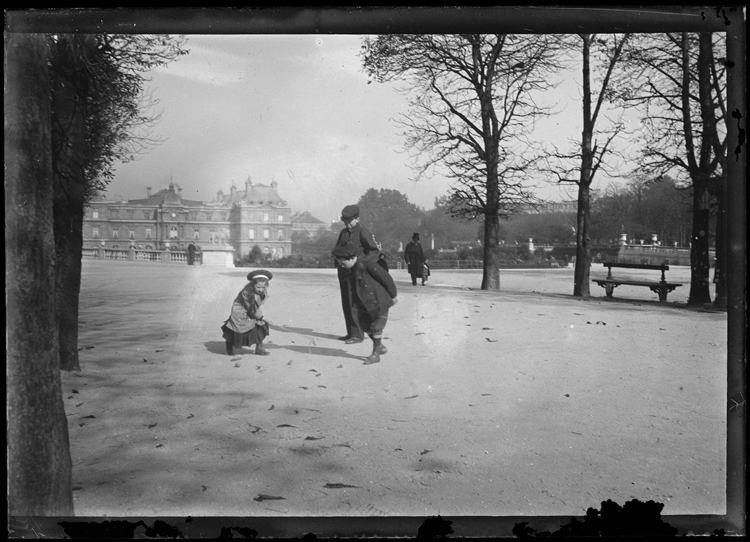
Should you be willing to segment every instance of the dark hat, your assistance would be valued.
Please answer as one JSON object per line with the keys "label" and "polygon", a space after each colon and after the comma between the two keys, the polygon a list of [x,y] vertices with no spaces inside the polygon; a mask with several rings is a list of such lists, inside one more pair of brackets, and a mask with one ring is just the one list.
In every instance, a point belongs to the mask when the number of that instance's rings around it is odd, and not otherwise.
{"label": "dark hat", "polygon": [[342,210],[341,217],[341,221],[347,221],[359,217],[359,209],[358,205],[348,205]]}
{"label": "dark hat", "polygon": [[419,233],[415,233],[417,232],[413,233],[412,239],[416,239],[418,240],[420,238]]}
{"label": "dark hat", "polygon": [[357,247],[351,244],[347,244],[345,245],[337,245],[332,251],[333,256],[337,258],[345,259],[349,259],[357,255],[358,253]]}
{"label": "dark hat", "polygon": [[253,281],[257,279],[262,279],[270,281],[273,276],[271,272],[266,270],[257,270],[250,272],[247,276],[247,281]]}

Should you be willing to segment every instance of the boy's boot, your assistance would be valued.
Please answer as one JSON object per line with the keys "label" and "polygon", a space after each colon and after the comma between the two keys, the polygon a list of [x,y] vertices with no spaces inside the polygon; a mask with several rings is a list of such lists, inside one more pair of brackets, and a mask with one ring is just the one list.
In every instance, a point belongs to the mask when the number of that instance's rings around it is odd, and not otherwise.
{"label": "boy's boot", "polygon": [[373,338],[373,352],[378,354],[380,355],[385,354],[387,353],[387,349],[382,343],[382,339],[380,338]]}

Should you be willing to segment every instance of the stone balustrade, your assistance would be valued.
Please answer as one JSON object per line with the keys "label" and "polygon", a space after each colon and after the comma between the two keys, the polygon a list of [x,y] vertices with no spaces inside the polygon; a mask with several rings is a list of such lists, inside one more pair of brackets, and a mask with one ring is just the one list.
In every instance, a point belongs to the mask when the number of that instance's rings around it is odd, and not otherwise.
{"label": "stone balustrade", "polygon": [[[113,249],[102,247],[82,248],[82,259],[92,259],[138,261],[164,263],[187,264],[188,255],[186,251],[160,250],[149,250],[130,247],[126,249]],[[234,254],[232,250],[205,250],[196,253],[195,265],[202,265],[228,267],[234,267]]]}

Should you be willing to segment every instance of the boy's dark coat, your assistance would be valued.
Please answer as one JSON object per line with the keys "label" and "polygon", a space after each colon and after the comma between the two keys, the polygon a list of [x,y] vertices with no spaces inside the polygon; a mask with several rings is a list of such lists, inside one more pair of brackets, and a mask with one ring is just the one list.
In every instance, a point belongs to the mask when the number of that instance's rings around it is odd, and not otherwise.
{"label": "boy's dark coat", "polygon": [[358,258],[357,262],[353,268],[352,278],[356,294],[364,308],[371,316],[376,318],[381,315],[393,305],[392,299],[397,296],[397,290],[391,275],[375,262]]}

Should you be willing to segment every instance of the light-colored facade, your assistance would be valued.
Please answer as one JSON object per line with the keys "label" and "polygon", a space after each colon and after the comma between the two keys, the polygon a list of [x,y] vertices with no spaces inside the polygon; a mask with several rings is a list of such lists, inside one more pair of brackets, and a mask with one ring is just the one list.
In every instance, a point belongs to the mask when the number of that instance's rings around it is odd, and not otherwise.
{"label": "light-colored facade", "polygon": [[269,185],[255,184],[248,178],[243,192],[232,186],[228,195],[219,190],[215,201],[205,202],[185,199],[179,186],[171,182],[168,188],[152,194],[148,187],[146,198],[129,200],[117,197],[113,201],[103,198],[89,204],[84,218],[83,231],[84,248],[126,248],[130,246],[143,249],[166,250],[186,250],[191,242],[203,250],[232,248],[237,258],[247,254],[257,245],[263,253],[274,259],[291,255],[291,209],[277,193],[277,183],[273,182]]}

